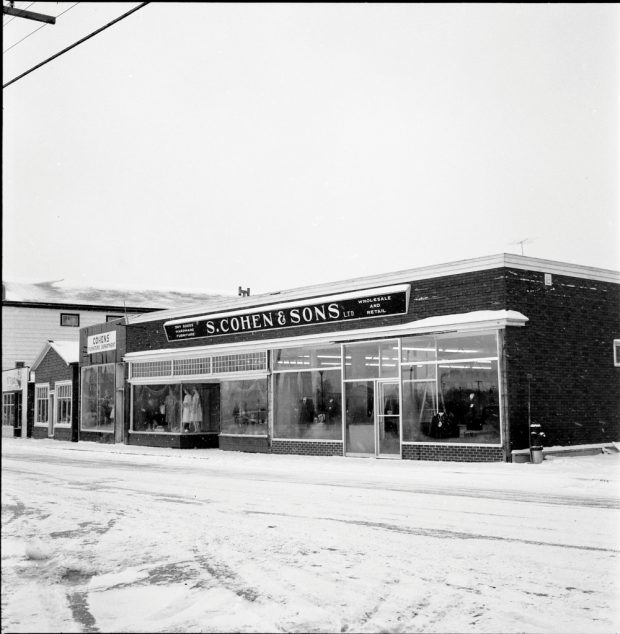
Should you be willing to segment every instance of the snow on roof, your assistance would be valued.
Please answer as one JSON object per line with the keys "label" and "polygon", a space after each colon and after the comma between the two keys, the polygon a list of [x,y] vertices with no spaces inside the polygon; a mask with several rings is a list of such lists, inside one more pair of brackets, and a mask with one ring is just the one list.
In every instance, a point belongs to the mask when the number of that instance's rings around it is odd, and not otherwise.
{"label": "snow on roof", "polygon": [[79,341],[50,341],[49,344],[67,364],[72,363],[77,363],[79,360]]}
{"label": "snow on roof", "polygon": [[61,280],[32,283],[8,281],[3,281],[3,301],[87,305],[141,308],[151,308],[156,309],[175,308],[232,297],[234,293],[226,293],[219,291],[210,291],[200,292],[180,289],[172,290],[113,288],[106,288],[90,286],[77,286]]}
{"label": "snow on roof", "polygon": [[58,341],[48,340],[44,345],[31,366],[31,371],[35,371],[43,360],[50,349],[54,349],[56,353],[60,356],[67,365],[71,363],[77,363],[79,360],[79,341]]}

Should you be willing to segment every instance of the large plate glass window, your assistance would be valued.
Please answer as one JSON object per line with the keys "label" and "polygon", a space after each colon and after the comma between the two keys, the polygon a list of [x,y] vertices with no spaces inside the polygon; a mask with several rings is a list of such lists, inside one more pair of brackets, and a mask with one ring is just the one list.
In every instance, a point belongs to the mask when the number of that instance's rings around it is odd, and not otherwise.
{"label": "large plate glass window", "polygon": [[211,383],[176,383],[166,384],[134,385],[132,391],[132,430],[136,432],[200,433],[218,432],[219,428],[219,385]]}
{"label": "large plate glass window", "polygon": [[221,413],[220,431],[224,434],[255,435],[267,436],[268,432],[268,382],[266,377],[246,380],[222,381],[220,385]]}
{"label": "large plate glass window", "polygon": [[115,371],[114,364],[106,364],[85,367],[82,369],[81,400],[81,429],[89,431],[113,432],[115,413],[114,408],[115,380]]}
{"label": "large plate glass window", "polygon": [[419,442],[448,442],[482,444],[500,444],[499,370],[496,333],[457,334],[404,338],[402,342],[403,440]]}
{"label": "large plate glass window", "polygon": [[342,440],[342,423],[341,414],[342,398],[341,375],[341,350],[338,344],[316,347],[303,347],[275,350],[273,354],[274,400],[275,405],[274,422],[274,438],[332,440]]}

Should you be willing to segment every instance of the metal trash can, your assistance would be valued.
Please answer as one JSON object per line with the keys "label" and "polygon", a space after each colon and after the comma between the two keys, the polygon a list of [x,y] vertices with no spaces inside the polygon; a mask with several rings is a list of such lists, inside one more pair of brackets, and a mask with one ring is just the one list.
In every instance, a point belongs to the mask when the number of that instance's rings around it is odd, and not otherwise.
{"label": "metal trash can", "polygon": [[530,451],[531,462],[534,464],[538,464],[542,463],[544,458],[543,455],[543,449],[541,448],[531,448]]}

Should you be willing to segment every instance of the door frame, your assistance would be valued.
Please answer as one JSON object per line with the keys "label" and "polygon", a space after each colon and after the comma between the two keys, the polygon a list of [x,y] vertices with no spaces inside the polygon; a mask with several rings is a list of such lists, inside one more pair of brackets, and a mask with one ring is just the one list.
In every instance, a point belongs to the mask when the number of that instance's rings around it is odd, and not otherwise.
{"label": "door frame", "polygon": [[[373,436],[374,446],[372,452],[352,452],[347,450],[347,427],[346,413],[343,406],[343,421],[344,427],[343,431],[344,441],[343,443],[344,455],[350,457],[369,457],[391,459],[401,459],[402,455],[402,393],[400,376],[396,377],[375,379],[360,379],[359,382],[373,382]],[[382,401],[381,397],[383,396],[382,387],[387,384],[391,384],[396,386],[398,390],[398,401],[399,405],[398,420],[398,428],[399,452],[392,454],[380,452],[380,425],[385,415],[379,414],[379,405]],[[346,381],[342,389],[346,390]],[[346,391],[344,401],[346,401]]]}
{"label": "door frame", "polygon": [[[400,376],[395,378],[391,378],[375,379],[374,408],[375,438],[375,458],[400,459],[402,452],[402,393]],[[386,416],[380,413],[380,408],[376,405],[384,403],[382,397],[384,394],[381,387],[388,384],[392,384],[396,386],[398,390],[398,430],[399,452],[392,454],[380,452],[380,435],[382,418]]]}
{"label": "door frame", "polygon": [[55,409],[55,391],[49,391],[48,396],[48,437],[53,439],[54,433],[56,416]]}

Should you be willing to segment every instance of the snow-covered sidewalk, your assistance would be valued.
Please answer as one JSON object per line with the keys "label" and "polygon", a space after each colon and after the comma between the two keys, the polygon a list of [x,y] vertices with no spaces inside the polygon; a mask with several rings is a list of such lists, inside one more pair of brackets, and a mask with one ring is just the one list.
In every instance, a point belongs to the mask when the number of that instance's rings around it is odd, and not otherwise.
{"label": "snow-covered sidewalk", "polygon": [[541,464],[451,463],[247,454],[209,450],[176,450],[118,445],[3,439],[2,631],[102,631],[250,631],[619,632],[620,454],[547,459]]}

